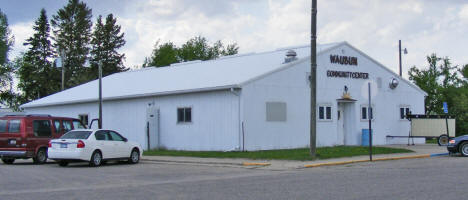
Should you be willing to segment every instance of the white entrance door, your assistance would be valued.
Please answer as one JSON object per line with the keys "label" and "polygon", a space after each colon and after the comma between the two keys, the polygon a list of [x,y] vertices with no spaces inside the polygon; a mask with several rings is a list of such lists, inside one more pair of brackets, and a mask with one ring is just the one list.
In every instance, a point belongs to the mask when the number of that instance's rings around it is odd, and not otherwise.
{"label": "white entrance door", "polygon": [[148,149],[154,149],[159,147],[159,109],[153,106],[151,106],[147,108],[146,127],[147,141],[147,145]]}
{"label": "white entrance door", "polygon": [[345,143],[345,119],[344,115],[345,117],[344,109],[345,105],[344,103],[338,103],[337,116],[337,145],[344,145]]}

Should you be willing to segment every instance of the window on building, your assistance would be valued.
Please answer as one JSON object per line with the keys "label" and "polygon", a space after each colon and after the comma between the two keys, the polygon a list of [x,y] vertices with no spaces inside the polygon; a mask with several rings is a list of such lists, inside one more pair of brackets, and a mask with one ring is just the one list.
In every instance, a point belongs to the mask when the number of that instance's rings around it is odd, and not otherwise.
{"label": "window on building", "polygon": [[370,114],[368,111],[369,107],[367,106],[361,106],[361,120],[368,120],[370,118],[371,120],[375,119],[373,117],[373,107],[370,108]]}
{"label": "window on building", "polygon": [[287,106],[285,102],[266,102],[266,121],[286,121],[287,115]]}
{"label": "window on building", "polygon": [[402,107],[400,107],[400,119],[406,119],[406,116],[409,114],[411,114],[410,108],[406,106]]}
{"label": "window on building", "polygon": [[42,137],[50,137],[51,135],[51,125],[49,121],[47,120],[34,120],[33,123],[33,131],[35,136]]}
{"label": "window on building", "polygon": [[[82,122],[81,124],[82,120],[81,122],[77,120],[73,120],[73,128],[76,129],[86,129],[86,127],[82,125]],[[85,125],[87,125],[86,123]],[[84,122],[83,123],[84,125]]]}
{"label": "window on building", "polygon": [[[88,114],[80,114],[79,117],[80,120],[83,124],[88,125],[88,121],[89,123],[88,118]],[[75,128],[76,130],[76,127]]]}
{"label": "window on building", "polygon": [[320,105],[318,108],[318,119],[321,120],[327,121],[332,120],[332,110],[330,105]]}
{"label": "window on building", "polygon": [[11,120],[9,121],[8,132],[11,133],[18,133],[20,132],[20,128],[21,120]]}
{"label": "window on building", "polygon": [[187,107],[185,108],[178,108],[177,111],[177,122],[180,123],[192,122],[191,112],[191,108]]}

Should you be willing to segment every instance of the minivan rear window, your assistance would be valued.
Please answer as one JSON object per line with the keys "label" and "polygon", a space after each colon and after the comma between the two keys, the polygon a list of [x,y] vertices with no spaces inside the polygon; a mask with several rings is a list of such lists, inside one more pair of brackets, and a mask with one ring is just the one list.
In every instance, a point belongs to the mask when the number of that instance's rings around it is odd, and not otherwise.
{"label": "minivan rear window", "polygon": [[8,132],[11,133],[18,133],[20,132],[20,128],[21,120],[11,120],[9,121],[9,125]]}
{"label": "minivan rear window", "polygon": [[65,134],[61,137],[59,138],[62,139],[87,139],[91,133],[93,131],[71,131]]}
{"label": "minivan rear window", "polygon": [[6,132],[6,130],[7,120],[0,120],[0,134],[2,132]]}

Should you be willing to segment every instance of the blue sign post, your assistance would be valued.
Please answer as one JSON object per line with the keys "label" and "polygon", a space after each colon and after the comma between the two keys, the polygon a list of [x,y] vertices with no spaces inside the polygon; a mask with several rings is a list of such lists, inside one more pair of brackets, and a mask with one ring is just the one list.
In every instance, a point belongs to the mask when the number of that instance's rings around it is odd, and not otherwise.
{"label": "blue sign post", "polygon": [[443,102],[443,109],[446,116],[446,124],[447,136],[448,138],[447,143],[450,139],[449,131],[448,122],[448,107],[447,102]]}

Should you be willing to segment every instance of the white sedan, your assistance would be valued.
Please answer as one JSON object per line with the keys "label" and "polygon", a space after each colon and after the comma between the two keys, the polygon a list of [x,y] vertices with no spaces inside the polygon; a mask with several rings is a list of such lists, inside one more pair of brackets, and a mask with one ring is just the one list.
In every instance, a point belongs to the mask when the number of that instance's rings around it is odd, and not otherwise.
{"label": "white sedan", "polygon": [[89,162],[90,166],[97,166],[101,165],[103,161],[112,160],[128,160],[128,162],[133,164],[138,163],[142,154],[142,147],[138,143],[129,141],[114,130],[101,130],[103,129],[95,130],[83,129],[81,130],[73,130],[68,132],[58,139],[51,140],[49,143],[48,154],[48,158],[57,161],[60,166],[67,166],[69,162],[81,161],[85,161]]}

